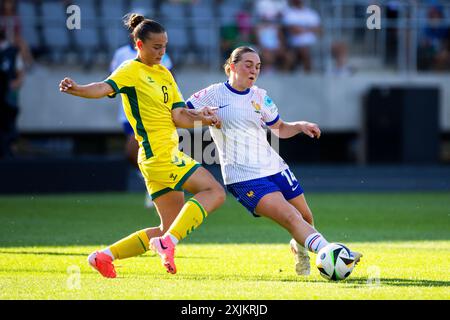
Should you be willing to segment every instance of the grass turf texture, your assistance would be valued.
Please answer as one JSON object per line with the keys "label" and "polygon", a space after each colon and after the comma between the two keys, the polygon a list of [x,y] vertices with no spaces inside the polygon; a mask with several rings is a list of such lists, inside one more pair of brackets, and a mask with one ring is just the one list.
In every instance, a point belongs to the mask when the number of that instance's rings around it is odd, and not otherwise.
{"label": "grass turf texture", "polygon": [[[448,193],[347,193],[339,194],[311,193],[306,196],[314,213],[316,226],[330,241],[345,243],[353,249],[364,253],[364,258],[349,278],[342,282],[330,282],[322,278],[314,266],[310,277],[296,277],[288,244],[290,238],[287,232],[267,219],[254,219],[230,196],[224,206],[210,216],[205,223],[178,246],[176,258],[178,273],[173,275],[166,274],[157,256],[152,253],[116,262],[119,277],[115,279],[104,279],[87,265],[86,258],[89,253],[147,226],[158,224],[159,220],[154,210],[143,209],[143,194],[110,194],[51,196],[0,196],[0,299],[418,299],[450,299],[450,198]],[[312,264],[316,256],[311,254]]]}

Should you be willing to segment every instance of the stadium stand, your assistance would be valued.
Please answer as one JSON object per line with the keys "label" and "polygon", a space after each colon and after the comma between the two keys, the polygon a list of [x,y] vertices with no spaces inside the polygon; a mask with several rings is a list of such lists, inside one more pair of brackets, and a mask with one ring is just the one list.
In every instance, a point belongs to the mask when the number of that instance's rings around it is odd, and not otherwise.
{"label": "stadium stand", "polygon": [[[53,1],[51,2],[43,2],[41,9],[42,15],[39,20],[45,40],[45,46],[48,46],[50,51],[49,56],[50,61],[56,63],[62,63],[65,58],[69,48],[69,43],[68,30],[66,27],[66,9],[63,3],[59,1]],[[79,51],[77,47],[73,48]]]}
{"label": "stadium stand", "polygon": [[39,39],[38,34],[36,29],[36,25],[38,21],[37,16],[35,10],[35,6],[33,3],[26,1],[20,1],[18,7],[18,13],[22,20],[23,21],[22,26],[22,31],[23,35],[28,42],[31,47],[35,48],[39,46]]}
{"label": "stadium stand", "polygon": [[[33,52],[37,63],[28,76],[21,93],[21,112],[19,123],[22,139],[18,149],[26,156],[43,155],[49,157],[55,152],[70,157],[91,154],[112,156],[121,153],[120,130],[116,120],[116,102],[106,98],[99,101],[84,101],[59,94],[55,85],[63,76],[70,75],[81,83],[98,81],[107,77],[109,61],[115,49],[127,42],[128,35],[122,23],[123,14],[135,10],[145,10],[148,16],[161,22],[167,28],[169,39],[168,50],[175,66],[177,81],[185,98],[208,84],[225,80],[221,67],[224,61],[220,51],[222,26],[236,25],[238,13],[247,10],[254,26],[258,20],[251,1],[241,0],[82,0],[74,1],[52,0],[20,0],[17,5],[22,24],[22,32]],[[362,139],[364,99],[372,88],[390,88],[401,85],[410,88],[427,86],[437,89],[439,118],[438,124],[439,154],[434,156],[436,162],[450,164],[450,68],[437,70],[422,62],[418,49],[426,27],[430,8],[437,5],[443,16],[438,25],[444,28],[450,27],[450,2],[441,0],[399,1],[382,1],[382,29],[370,30],[366,27],[367,8],[373,1],[365,0],[304,1],[318,12],[321,18],[322,31],[316,46],[312,48],[313,72],[307,75],[299,71],[262,74],[257,84],[262,87],[267,87],[286,121],[303,119],[319,123],[324,133],[319,145],[300,138],[294,138],[282,144],[287,160],[311,163],[352,163],[365,164]],[[340,75],[333,72],[335,62],[332,49],[335,42],[343,43],[352,73]],[[68,30],[65,25],[68,16],[65,9],[70,4],[77,4],[81,10],[81,30]],[[302,155],[296,150],[300,143],[302,147]]]}
{"label": "stadium stand", "polygon": [[[120,19],[126,12],[137,8],[146,10],[151,17],[160,20],[169,30],[170,41],[169,45],[173,52],[175,63],[181,65],[211,65],[211,71],[222,61],[217,57],[221,26],[236,23],[236,15],[244,8],[251,11],[253,25],[257,22],[251,1],[211,0],[184,1],[104,0],[91,1],[87,0],[73,1],[47,0],[34,1],[23,0],[18,2],[18,10],[23,22],[23,34],[37,57],[45,57],[47,62],[58,63],[65,59],[64,55],[72,55],[77,52],[77,58],[72,64],[99,65],[91,62],[106,63],[105,56],[111,56],[114,49],[126,42],[127,36]],[[348,44],[349,58],[356,69],[369,69],[392,68],[388,60],[394,60],[393,69],[416,69],[415,61],[411,61],[418,53],[406,43],[406,34],[413,38],[411,43],[416,45],[426,24],[428,9],[437,3],[444,17],[443,26],[449,26],[450,6],[446,1],[417,1],[415,5],[394,1],[386,1],[388,17],[383,16],[386,27],[378,32],[372,32],[365,27],[367,15],[366,9],[370,2],[365,0],[354,0],[350,1],[334,0],[321,2],[307,1],[320,15],[323,29],[320,41],[313,49],[314,65],[317,72],[330,72],[332,63],[331,46],[337,40]],[[65,7],[72,2],[81,8],[83,28],[72,33],[60,28],[66,18]],[[192,51],[196,59],[183,59],[182,54]],[[392,37],[392,33],[399,33],[398,38]]]}

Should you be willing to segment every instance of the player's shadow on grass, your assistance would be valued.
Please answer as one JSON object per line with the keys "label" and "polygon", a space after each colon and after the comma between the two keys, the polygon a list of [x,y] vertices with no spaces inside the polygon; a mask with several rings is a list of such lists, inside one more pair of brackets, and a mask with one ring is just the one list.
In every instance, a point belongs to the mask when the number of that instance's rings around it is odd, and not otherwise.
{"label": "player's shadow on grass", "polygon": [[[278,276],[274,275],[239,275],[239,281],[265,281],[311,283],[326,283],[340,285],[349,285],[355,288],[373,288],[389,286],[416,287],[450,287],[450,281],[441,281],[422,279],[410,279],[388,278],[380,278],[378,282],[370,281],[366,278],[349,278],[344,281],[340,282],[329,281],[320,279],[319,280],[315,279],[292,276],[287,277],[283,275]],[[222,275],[209,275],[205,277],[199,274],[192,275],[182,274],[184,275],[179,274],[176,280],[200,280],[202,277],[209,280],[225,280],[223,279],[235,280],[237,276]]]}
{"label": "player's shadow on grass", "polygon": [[367,286],[373,288],[389,286],[410,287],[450,287],[450,281],[440,281],[424,279],[411,279],[389,278],[372,279],[362,278],[350,278],[346,279],[344,283],[353,284],[359,288]]}
{"label": "player's shadow on grass", "polygon": [[86,256],[86,254],[84,253],[78,253],[62,252],[58,252],[38,251],[0,251],[0,254],[22,255],[42,255],[61,256]]}
{"label": "player's shadow on grass", "polygon": [[[87,257],[91,252],[82,253],[62,252],[40,251],[0,251],[0,254],[19,255],[38,255],[61,256],[74,256]],[[176,259],[203,259],[208,260],[212,257],[200,256],[188,256],[178,255]],[[157,257],[157,254],[151,251],[149,251],[144,254],[132,258],[139,259],[141,258],[148,259],[148,257]]]}
{"label": "player's shadow on grass", "polygon": [[88,257],[86,256],[90,253],[79,253],[63,252],[59,252],[39,251],[0,251],[0,254],[20,255],[40,255],[59,256],[75,256]]}

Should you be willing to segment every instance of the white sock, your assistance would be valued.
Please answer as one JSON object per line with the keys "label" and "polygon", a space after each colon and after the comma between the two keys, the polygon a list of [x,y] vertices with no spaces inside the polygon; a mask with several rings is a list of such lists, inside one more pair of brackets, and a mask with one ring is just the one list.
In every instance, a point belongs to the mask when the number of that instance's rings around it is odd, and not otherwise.
{"label": "white sock", "polygon": [[321,249],[330,243],[319,233],[316,232],[308,236],[305,241],[304,247],[310,251],[314,253],[316,253]]}
{"label": "white sock", "polygon": [[101,252],[106,254],[111,257],[114,262],[115,257],[114,259],[114,256],[109,248],[109,247],[105,249],[101,251]]}
{"label": "white sock", "polygon": [[177,245],[179,241],[176,237],[169,233],[168,232],[168,236],[169,236],[171,240],[174,245]]}

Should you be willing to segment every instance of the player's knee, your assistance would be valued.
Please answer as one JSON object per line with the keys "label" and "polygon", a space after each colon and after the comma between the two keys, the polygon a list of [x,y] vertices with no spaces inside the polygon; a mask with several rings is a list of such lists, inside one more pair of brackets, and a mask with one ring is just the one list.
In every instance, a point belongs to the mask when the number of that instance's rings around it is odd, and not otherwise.
{"label": "player's knee", "polygon": [[218,182],[215,187],[214,185],[214,198],[215,196],[217,206],[220,206],[225,202],[226,198],[226,194],[224,189]]}
{"label": "player's knee", "polygon": [[300,224],[303,219],[302,217],[294,212],[288,212],[284,217],[284,222],[286,226],[287,226],[289,230],[294,229]]}

